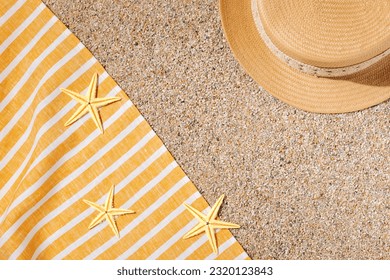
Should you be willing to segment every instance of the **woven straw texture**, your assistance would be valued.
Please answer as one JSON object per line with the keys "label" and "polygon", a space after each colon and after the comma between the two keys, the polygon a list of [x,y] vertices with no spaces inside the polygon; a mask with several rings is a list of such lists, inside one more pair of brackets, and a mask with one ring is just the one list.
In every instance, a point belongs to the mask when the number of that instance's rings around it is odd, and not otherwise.
{"label": "woven straw texture", "polygon": [[259,35],[252,16],[252,0],[238,1],[221,0],[221,14],[223,26],[230,45],[236,57],[249,74],[260,84],[273,95],[285,102],[301,109],[312,112],[329,113],[339,113],[360,110],[387,100],[390,96],[389,86],[390,74],[390,55],[372,66],[355,74],[339,78],[319,78],[315,76],[305,74],[291,67],[283,61],[277,58],[267,47]]}
{"label": "woven straw texture", "polygon": [[360,63],[382,53],[390,48],[390,3],[385,0],[368,1],[364,0],[345,0],[341,1],[317,0],[251,0],[257,3],[257,7],[260,12],[266,30],[274,43],[284,52],[290,56],[300,60],[305,63],[317,66],[330,67],[339,67],[348,66]]}

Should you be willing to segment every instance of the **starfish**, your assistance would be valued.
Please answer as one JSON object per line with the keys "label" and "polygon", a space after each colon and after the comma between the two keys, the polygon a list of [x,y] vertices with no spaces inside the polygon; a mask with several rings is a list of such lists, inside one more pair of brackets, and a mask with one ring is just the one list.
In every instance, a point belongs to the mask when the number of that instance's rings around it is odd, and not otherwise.
{"label": "starfish", "polygon": [[82,117],[89,112],[97,127],[100,129],[101,133],[104,133],[103,124],[102,126],[102,121],[99,114],[98,109],[99,108],[121,100],[121,97],[115,97],[97,98],[97,93],[98,89],[97,85],[98,79],[98,75],[99,74],[95,73],[92,78],[88,90],[87,95],[85,96],[67,89],[61,88],[61,91],[68,95],[75,100],[81,104],[79,108],[76,111],[65,124],[65,126],[71,125]]}
{"label": "starfish", "polygon": [[104,205],[102,206],[90,201],[84,199],[83,201],[90,206],[94,208],[98,211],[101,212],[93,219],[88,228],[90,229],[94,227],[103,221],[106,220],[117,237],[119,237],[119,232],[116,224],[114,218],[114,216],[129,214],[131,214],[135,213],[135,211],[124,209],[117,208],[113,208],[113,207],[114,186],[112,186],[109,192],[108,196]]}
{"label": "starfish", "polygon": [[198,219],[199,223],[186,234],[183,238],[184,239],[190,238],[203,232],[206,232],[210,244],[215,254],[218,254],[218,250],[217,245],[215,234],[215,229],[241,228],[236,224],[226,222],[217,220],[217,215],[218,213],[224,198],[224,195],[221,195],[208,214],[206,215],[189,205],[185,204],[184,205],[190,212],[194,217]]}

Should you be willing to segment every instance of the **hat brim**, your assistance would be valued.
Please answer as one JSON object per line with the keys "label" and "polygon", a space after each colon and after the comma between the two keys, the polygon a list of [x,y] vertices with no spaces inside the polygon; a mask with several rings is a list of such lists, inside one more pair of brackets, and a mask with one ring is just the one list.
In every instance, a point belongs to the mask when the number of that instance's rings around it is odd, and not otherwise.
{"label": "hat brim", "polygon": [[300,109],[307,111],[321,113],[345,113],[364,109],[380,103],[390,98],[390,55],[368,68],[355,74],[338,78],[325,78],[309,75],[292,68],[275,56],[266,46],[259,34],[252,16],[251,5],[251,0],[220,0],[220,11],[223,28],[229,44],[236,58],[249,75],[259,84],[272,95],[284,102]]}

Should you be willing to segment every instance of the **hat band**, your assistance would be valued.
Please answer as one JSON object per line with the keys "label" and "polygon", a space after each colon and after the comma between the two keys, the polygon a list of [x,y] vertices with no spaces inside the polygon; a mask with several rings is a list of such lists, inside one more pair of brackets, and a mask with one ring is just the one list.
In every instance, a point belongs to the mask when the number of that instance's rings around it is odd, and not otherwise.
{"label": "hat band", "polygon": [[390,54],[390,49],[388,49],[384,52],[372,58],[361,63],[345,67],[325,68],[315,66],[307,64],[292,58],[283,52],[275,45],[267,34],[262,23],[259,13],[258,4],[258,0],[251,0],[251,6],[253,18],[255,22],[258,31],[261,37],[265,44],[268,48],[273,54],[293,68],[305,73],[316,76],[323,77],[338,77],[353,74],[362,70],[374,64],[379,61],[383,58]]}

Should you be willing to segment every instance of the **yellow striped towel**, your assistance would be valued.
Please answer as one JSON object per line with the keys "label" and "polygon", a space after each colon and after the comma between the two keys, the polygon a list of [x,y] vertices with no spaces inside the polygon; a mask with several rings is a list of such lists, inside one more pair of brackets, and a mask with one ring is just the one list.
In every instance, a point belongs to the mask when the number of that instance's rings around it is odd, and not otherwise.
{"label": "yellow striped towel", "polygon": [[[201,211],[209,211],[208,203],[199,193],[133,104],[87,49],[79,41],[39,0],[1,0],[0,5],[0,258],[5,259],[248,259],[247,255],[228,230],[217,230],[218,254],[213,253],[206,234],[183,240],[183,236],[198,222],[182,204],[188,204]],[[86,115],[68,126],[63,126],[81,106],[80,102],[68,96],[61,87],[88,97],[91,78],[96,72],[99,76],[96,98],[121,97],[120,101],[114,102],[95,111],[85,111]],[[104,206],[113,184],[112,207],[134,210],[134,214],[116,216],[116,225],[119,231],[119,238],[114,234],[107,220],[88,230],[91,221],[100,213],[82,200]],[[97,127],[92,117],[97,111],[103,123],[104,135]],[[88,101],[85,106],[90,106],[92,102]]]}

